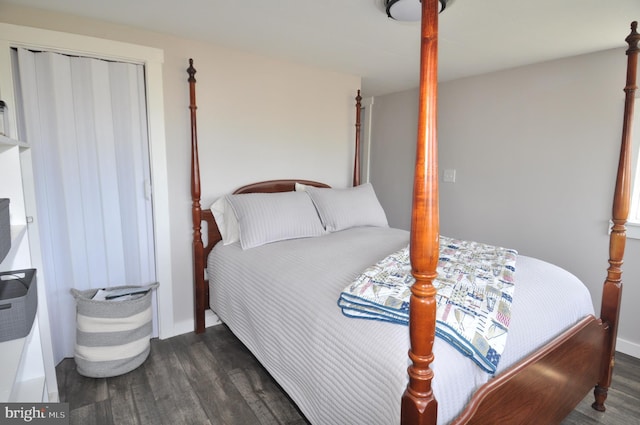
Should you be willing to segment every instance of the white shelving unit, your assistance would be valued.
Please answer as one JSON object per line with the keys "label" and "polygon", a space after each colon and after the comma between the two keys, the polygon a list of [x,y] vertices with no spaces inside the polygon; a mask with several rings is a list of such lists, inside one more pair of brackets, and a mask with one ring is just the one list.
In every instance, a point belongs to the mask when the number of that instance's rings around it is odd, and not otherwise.
{"label": "white shelving unit", "polygon": [[[58,391],[52,352],[46,293],[43,277],[38,269],[37,276],[38,308],[32,329],[26,337],[0,343],[0,402],[58,402]],[[34,192],[32,175],[30,146],[0,134],[0,198],[10,198],[11,249],[0,265],[0,271],[6,271],[33,268],[31,250],[39,248],[30,246],[26,207],[25,206]]]}

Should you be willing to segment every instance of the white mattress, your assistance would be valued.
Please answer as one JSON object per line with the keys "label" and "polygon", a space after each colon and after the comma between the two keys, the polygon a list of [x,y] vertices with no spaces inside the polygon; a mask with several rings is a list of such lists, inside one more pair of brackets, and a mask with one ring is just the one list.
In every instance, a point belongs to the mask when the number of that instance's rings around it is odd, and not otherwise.
{"label": "white mattress", "polygon": [[[317,425],[398,424],[400,420],[400,400],[406,386],[409,342],[408,326],[344,317],[337,303],[340,292],[363,270],[408,243],[409,232],[397,229],[365,227],[330,234],[321,237],[283,241],[243,251],[238,244],[216,246],[209,257],[210,306],[250,350],[297,404],[308,420]],[[557,267],[533,258],[519,256],[516,265],[516,286],[508,341],[498,368],[498,373],[524,357],[585,316],[594,313],[589,291],[575,276]],[[474,391],[491,377],[442,340],[436,337],[432,367],[434,372],[433,389],[438,402],[438,424],[448,424],[464,407]]]}

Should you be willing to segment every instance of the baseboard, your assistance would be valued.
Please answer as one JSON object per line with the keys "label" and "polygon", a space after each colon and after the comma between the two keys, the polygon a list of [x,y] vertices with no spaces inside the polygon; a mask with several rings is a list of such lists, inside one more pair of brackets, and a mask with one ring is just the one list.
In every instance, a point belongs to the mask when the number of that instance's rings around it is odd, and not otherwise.
{"label": "baseboard", "polygon": [[618,338],[616,342],[616,351],[618,351],[636,358],[640,358],[640,344],[632,342],[619,338]]}
{"label": "baseboard", "polygon": [[[173,328],[174,334],[169,337],[183,334],[193,332],[195,328],[194,320],[185,320],[180,322],[175,323]],[[218,316],[211,310],[209,309],[205,311],[205,327],[209,327],[218,325],[222,323]]]}
{"label": "baseboard", "polygon": [[205,311],[205,327],[209,327],[218,325],[222,323],[222,322],[219,318],[211,309]]}

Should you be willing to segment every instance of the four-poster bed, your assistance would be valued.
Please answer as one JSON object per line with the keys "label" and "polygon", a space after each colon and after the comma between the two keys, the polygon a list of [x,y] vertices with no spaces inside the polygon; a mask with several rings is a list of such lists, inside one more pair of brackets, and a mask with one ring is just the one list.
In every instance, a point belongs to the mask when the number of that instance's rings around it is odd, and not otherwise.
{"label": "four-poster bed", "polygon": [[[477,375],[472,364],[446,368],[446,361],[457,353],[436,339],[436,290],[433,285],[439,258],[437,135],[437,84],[438,0],[423,0],[419,122],[410,237],[404,231],[357,221],[351,228],[315,237],[298,237],[290,234],[260,241],[222,242],[232,231],[222,220],[224,207],[217,211],[217,222],[211,209],[201,209],[196,117],[195,70],[190,59],[189,75],[192,140],[192,198],[196,333],[205,331],[204,312],[210,305],[259,359],[310,419],[324,423],[387,423],[398,412],[403,424],[436,424],[437,420],[460,424],[517,423],[558,423],[595,387],[594,409],[603,410],[612,372],[621,289],[621,268],[625,242],[625,224],[629,209],[631,124],[637,71],[638,35],[635,21],[628,39],[628,67],[622,140],[613,211],[609,267],[603,290],[601,316],[598,320],[585,305],[591,302],[586,289],[561,270],[533,259],[519,258],[518,273],[534,282],[532,291],[546,280],[571,281],[568,286],[578,286],[574,310],[553,333],[538,335],[538,346],[504,350],[509,363],[493,377]],[[416,281],[411,288],[409,337],[401,326],[345,318],[334,311],[321,318],[308,316],[321,313],[311,309],[325,301],[335,310],[338,293],[325,293],[344,286],[344,281],[324,287],[326,281],[345,279],[332,270],[336,267],[351,276],[401,246],[410,241],[411,272]],[[276,208],[268,196],[282,196],[275,204],[289,203],[306,212],[311,204],[307,196],[295,191],[296,186],[313,198],[314,188],[329,188],[321,183],[302,180],[277,180],[244,186],[225,199],[241,221],[252,215],[250,210],[243,210],[240,200],[246,194],[272,194],[265,197],[253,197],[267,216]],[[289,281],[312,280],[301,294],[282,284]],[[366,369],[381,363],[390,363],[393,356],[402,358],[392,370]],[[533,310],[527,314],[538,314],[534,307],[514,303],[513,333],[517,330],[515,310]],[[368,420],[358,404],[374,399],[373,412]],[[359,186],[359,154],[355,154],[354,189]],[[307,236],[317,236],[313,223],[300,223]],[[355,411],[359,420],[346,422],[340,410]],[[460,390],[455,384],[465,375],[473,375],[473,380]],[[355,334],[343,336],[340,327],[347,323]],[[202,241],[202,222],[207,222],[207,244]],[[308,264],[304,256],[323,259],[321,264]],[[268,217],[264,227],[272,228],[278,217]],[[358,91],[356,127],[359,131],[360,96]],[[281,300],[287,293],[294,299],[290,305]],[[561,300],[562,309],[570,310],[570,301]],[[526,336],[544,331],[524,329]],[[359,134],[356,130],[356,153],[360,147]],[[256,280],[256,286],[244,286],[245,282]],[[274,332],[283,327],[286,337]],[[290,220],[303,220],[301,212]],[[349,253],[367,251],[360,257]],[[541,268],[542,277],[531,270]],[[375,343],[376,335],[384,339]],[[357,350],[367,351],[361,357]]]}

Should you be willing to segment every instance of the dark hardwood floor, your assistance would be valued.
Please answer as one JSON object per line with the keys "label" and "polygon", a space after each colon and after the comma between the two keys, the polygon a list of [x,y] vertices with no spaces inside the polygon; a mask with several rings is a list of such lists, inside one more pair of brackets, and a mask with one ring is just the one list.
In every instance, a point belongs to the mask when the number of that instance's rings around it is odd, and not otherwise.
{"label": "dark hardwood floor", "polygon": [[613,425],[640,425],[640,359],[617,352],[613,380],[606,403],[607,412],[598,412],[591,408],[594,399],[592,393],[587,396],[562,423],[562,425],[590,425],[594,424]]}
{"label": "dark hardwood floor", "polygon": [[[84,378],[76,372],[74,359],[65,359],[56,368],[61,401],[69,403],[71,424],[86,425],[128,424],[175,425],[225,424],[230,425],[304,425],[308,423],[287,396],[249,352],[224,325],[208,328],[203,335],[187,334],[161,341],[156,339],[151,341],[151,354],[144,364],[130,373],[117,377],[102,379]],[[591,409],[592,395],[588,396],[562,424],[567,425],[603,424],[608,425],[640,425],[640,360],[623,354],[618,354],[613,384],[607,401],[607,412],[601,413]]]}

